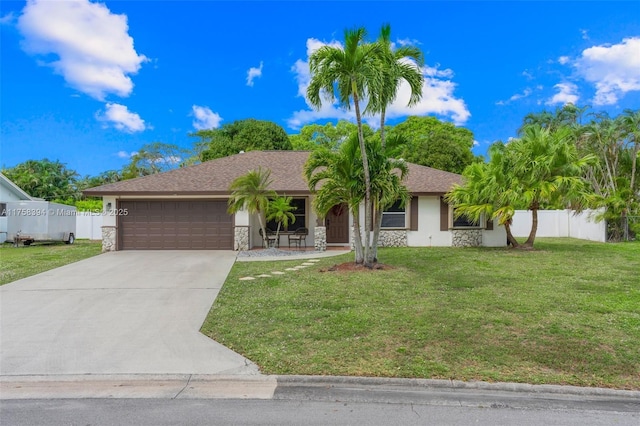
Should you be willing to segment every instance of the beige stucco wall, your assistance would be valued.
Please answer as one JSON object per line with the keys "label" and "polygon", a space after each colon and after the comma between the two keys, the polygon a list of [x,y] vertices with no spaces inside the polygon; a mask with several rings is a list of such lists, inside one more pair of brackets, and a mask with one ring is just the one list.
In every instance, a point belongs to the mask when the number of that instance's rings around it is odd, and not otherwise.
{"label": "beige stucco wall", "polygon": [[446,246],[451,246],[452,237],[450,231],[440,231],[440,196],[421,196],[412,198],[412,202],[418,201],[418,231],[408,231],[407,238],[408,245],[413,247]]}

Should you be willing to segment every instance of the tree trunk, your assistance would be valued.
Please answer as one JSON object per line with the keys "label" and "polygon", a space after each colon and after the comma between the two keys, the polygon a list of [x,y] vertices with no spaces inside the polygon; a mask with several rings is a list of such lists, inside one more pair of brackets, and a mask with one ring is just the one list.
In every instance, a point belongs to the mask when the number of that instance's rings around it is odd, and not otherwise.
{"label": "tree trunk", "polygon": [[[372,249],[372,253],[371,258],[373,263],[378,263],[378,258],[377,254],[378,250],[378,242],[381,229],[383,211],[380,209],[376,209],[375,214],[375,221],[373,233]],[[381,144],[382,154],[386,156],[385,152],[386,140],[385,129],[384,129],[386,114],[386,109],[384,106],[381,111],[380,124],[380,128]]]}
{"label": "tree trunk", "polygon": [[381,145],[383,152],[384,153],[386,145],[386,138],[384,126],[385,124],[386,108],[383,107],[381,111],[380,125],[380,129]]}
{"label": "tree trunk", "polygon": [[357,205],[352,213],[354,220],[353,219],[354,227],[354,237],[355,259],[355,264],[362,264],[364,261],[363,249],[362,240],[362,236],[360,230],[359,208]]}
{"label": "tree trunk", "polygon": [[352,88],[357,122],[359,143],[364,171],[365,185],[365,204],[364,255],[364,265],[370,268],[372,265],[370,257],[371,243],[370,235],[372,226],[371,197],[371,188],[370,173],[365,143],[363,134],[359,102],[356,83],[352,80]]}
{"label": "tree trunk", "polygon": [[517,248],[519,247],[519,243],[518,242],[513,235],[510,228],[511,224],[511,220],[504,224],[507,235],[507,240],[509,245],[510,244],[513,248]]}
{"label": "tree trunk", "polygon": [[383,211],[380,209],[376,209],[375,214],[376,214],[375,219],[375,225],[373,233],[372,253],[372,257],[373,263],[378,263],[378,258],[377,254],[378,250],[378,242],[381,229]]}
{"label": "tree trunk", "polygon": [[531,207],[532,217],[532,224],[530,233],[528,237],[523,246],[528,248],[532,248],[533,246],[537,231],[538,223],[538,206],[537,204]]}
{"label": "tree trunk", "polygon": [[257,212],[259,224],[262,231],[263,239],[263,248],[269,248],[268,245],[268,240],[266,232],[266,228],[265,224],[263,224],[262,216],[260,212],[260,211]]}

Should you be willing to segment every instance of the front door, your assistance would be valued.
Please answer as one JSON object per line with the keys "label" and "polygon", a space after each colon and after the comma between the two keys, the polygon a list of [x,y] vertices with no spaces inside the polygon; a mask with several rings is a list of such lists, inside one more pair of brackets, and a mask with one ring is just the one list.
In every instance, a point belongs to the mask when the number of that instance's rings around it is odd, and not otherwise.
{"label": "front door", "polygon": [[349,244],[349,233],[350,229],[349,224],[349,211],[346,203],[338,206],[334,206],[329,212],[326,217],[326,239],[327,243],[342,244]]}

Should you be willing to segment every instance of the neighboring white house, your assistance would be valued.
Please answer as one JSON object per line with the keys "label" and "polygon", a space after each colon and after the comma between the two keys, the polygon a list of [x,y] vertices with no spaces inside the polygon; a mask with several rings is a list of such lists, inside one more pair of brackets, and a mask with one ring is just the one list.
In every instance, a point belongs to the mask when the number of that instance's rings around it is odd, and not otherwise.
{"label": "neighboring white house", "polygon": [[8,218],[6,212],[6,205],[8,202],[21,201],[32,201],[37,199],[32,197],[1,173],[0,174],[0,244],[6,241],[8,226]]}
{"label": "neighboring white house", "polygon": [[[232,215],[227,213],[227,203],[230,195],[229,186],[236,178],[260,167],[271,170],[271,187],[277,194],[292,197],[296,219],[281,238],[281,244],[287,245],[289,234],[300,228],[307,229],[306,246],[322,250],[329,246],[351,246],[353,239],[353,219],[346,209],[336,206],[323,218],[319,218],[312,207],[314,195],[309,189],[303,174],[304,165],[310,155],[309,151],[251,151],[157,174],[100,186],[83,191],[86,196],[102,196],[106,214],[103,219],[102,236],[104,251],[138,249],[204,249],[245,250],[262,245],[257,215],[251,215],[245,210]],[[463,178],[459,175],[407,162],[409,172],[405,184],[412,197],[405,207],[396,206],[384,212],[380,242],[382,246],[506,246],[506,231],[495,221],[482,221],[478,224],[470,224],[461,219],[453,220],[452,208],[443,201],[444,194]]]}

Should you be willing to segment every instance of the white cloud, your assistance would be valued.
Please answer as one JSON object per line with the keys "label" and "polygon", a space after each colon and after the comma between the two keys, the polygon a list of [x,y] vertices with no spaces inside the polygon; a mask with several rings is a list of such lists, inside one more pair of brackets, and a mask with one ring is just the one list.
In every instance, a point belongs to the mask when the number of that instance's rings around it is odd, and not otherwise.
{"label": "white cloud", "polygon": [[588,34],[588,30],[584,29],[580,29],[581,36],[583,40],[589,40],[590,38]]}
{"label": "white cloud", "polygon": [[577,95],[578,88],[575,84],[567,82],[563,83],[558,83],[553,87],[559,91],[553,97],[546,101],[546,105],[565,104],[571,103],[576,104],[579,98],[578,93]]}
{"label": "white cloud", "polygon": [[421,44],[418,40],[414,39],[404,38],[406,39],[398,39],[397,42],[400,46],[416,46]]}
{"label": "white cloud", "polygon": [[522,72],[522,76],[523,76],[528,80],[533,80],[534,78],[533,74],[527,70],[526,70]]}
{"label": "white cloud", "polygon": [[125,131],[130,133],[139,132],[149,128],[137,113],[130,112],[126,106],[114,103],[106,103],[104,112],[99,112],[95,115],[97,119],[106,123],[112,123],[115,128],[119,130]]}
{"label": "white cloud", "polygon": [[58,60],[46,63],[62,76],[70,86],[96,99],[103,100],[110,93],[126,98],[132,91],[133,84],[129,76],[138,72],[142,63],[148,60],[144,55],[140,55],[135,51],[133,39],[128,34],[127,16],[112,14],[104,4],[92,3],[87,0],[63,1],[29,0],[18,20],[18,28],[24,37],[22,47],[28,53],[34,55],[56,55]]}
{"label": "white cloud", "polygon": [[219,114],[213,112],[209,107],[193,105],[192,108],[192,114],[194,117],[193,123],[193,127],[198,130],[204,130],[216,128],[220,127],[220,122],[223,120]]}
{"label": "white cloud", "polygon": [[260,65],[258,68],[254,67],[252,67],[248,70],[247,75],[247,83],[246,81],[247,86],[253,87],[254,84],[253,79],[261,77],[263,68],[263,63],[261,60]]}
{"label": "white cloud", "polygon": [[10,12],[5,15],[1,17],[0,18],[0,25],[11,24],[13,23],[15,19],[15,14],[12,12]]}
{"label": "white cloud", "polygon": [[561,63],[559,64],[564,65],[570,62],[570,58],[567,56],[560,56],[558,59],[558,63]]}
{"label": "white cloud", "polygon": [[624,38],[620,44],[593,46],[583,51],[581,56],[575,63],[578,73],[587,81],[595,85],[596,91],[593,101],[594,105],[613,105],[628,92],[640,90],[640,37]]}
{"label": "white cloud", "polygon": [[[425,78],[421,102],[411,107],[407,106],[411,93],[409,84],[403,81],[400,86],[395,101],[387,108],[386,115],[389,119],[411,115],[419,115],[436,114],[451,118],[457,124],[464,124],[471,115],[463,99],[456,98],[453,93],[457,84],[452,83],[453,71],[449,69],[440,69],[437,65],[432,67],[426,66],[420,68]],[[323,119],[340,119],[355,120],[355,111],[342,109],[337,103],[323,102],[320,110],[314,110],[306,97],[306,91],[311,79],[309,68],[308,59],[311,54],[324,45],[330,45],[336,47],[342,46],[338,41],[327,43],[312,38],[307,40],[307,60],[300,59],[295,62],[292,68],[298,84],[298,96],[304,97],[309,109],[296,111],[288,121],[288,127],[296,129],[308,123]],[[368,118],[367,122],[375,126],[375,119]],[[361,105],[363,110],[365,105]]]}
{"label": "white cloud", "polygon": [[116,155],[120,158],[124,159],[128,159],[132,157],[137,154],[137,151],[128,152],[120,150]]}
{"label": "white cloud", "polygon": [[495,103],[498,105],[506,105],[512,102],[529,96],[532,94],[532,90],[529,88],[525,88],[523,92],[521,93],[517,93],[511,96],[508,100],[504,101],[499,101]]}

